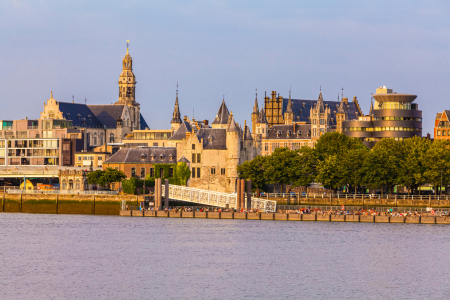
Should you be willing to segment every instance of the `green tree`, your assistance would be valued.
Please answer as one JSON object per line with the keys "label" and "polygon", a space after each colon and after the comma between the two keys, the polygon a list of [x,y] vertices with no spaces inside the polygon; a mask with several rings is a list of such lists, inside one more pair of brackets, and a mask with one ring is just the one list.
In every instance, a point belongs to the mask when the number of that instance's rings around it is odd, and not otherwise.
{"label": "green tree", "polygon": [[258,189],[256,190],[262,189],[266,184],[267,180],[266,180],[264,167],[265,157],[258,155],[253,160],[244,162],[244,163],[237,167],[237,172],[239,173],[239,177],[244,179],[251,180],[252,184]]}
{"label": "green tree", "polygon": [[105,170],[97,170],[89,173],[88,176],[88,183],[91,184],[96,184],[104,188],[110,188],[111,183],[116,182],[121,182],[124,178],[125,180],[126,176],[124,172],[112,168],[108,168]]}
{"label": "green tree", "polygon": [[317,155],[315,149],[307,146],[303,146],[300,150],[296,150],[298,156],[295,157],[294,162],[294,179],[293,184],[299,186],[307,186],[312,183],[315,179],[317,175],[317,170],[318,162]]}
{"label": "green tree", "polygon": [[142,186],[141,180],[140,180],[135,177],[131,177],[130,179],[124,180],[123,180],[122,184],[123,192],[127,194],[136,194],[136,189],[141,186]]}
{"label": "green tree", "polygon": [[388,188],[388,192],[392,190],[395,184],[397,184],[399,176],[399,171],[401,167],[401,163],[400,156],[402,152],[400,143],[391,139],[383,139],[377,143],[373,149],[367,155],[363,165],[363,171],[365,175],[364,180],[367,184],[373,188],[381,188],[382,193],[384,185]]}
{"label": "green tree", "polygon": [[356,195],[357,191],[357,187],[363,185],[364,181],[365,174],[363,166],[366,158],[370,150],[367,148],[359,148],[355,149],[351,149],[344,154],[339,162],[338,170],[341,175],[340,185],[344,185],[348,184],[354,187]]}
{"label": "green tree", "polygon": [[315,146],[315,150],[316,150],[319,161],[324,161],[328,156],[335,155],[339,158],[349,150],[354,149],[368,148],[358,139],[349,137],[342,133],[334,132],[326,133],[320,137]]}
{"label": "green tree", "polygon": [[282,193],[284,190],[284,185],[292,183],[295,179],[295,171],[296,165],[295,163],[298,156],[298,153],[287,148],[276,148],[274,152],[270,155],[265,157],[263,165],[265,172],[265,176],[268,183],[279,183],[282,188]]}
{"label": "green tree", "polygon": [[325,186],[329,187],[334,190],[338,187],[342,179],[338,170],[339,164],[340,162],[337,155],[329,155],[323,160],[318,162],[318,173],[316,179],[317,181],[322,183]]}
{"label": "green tree", "polygon": [[184,186],[186,186],[187,181],[190,177],[191,176],[191,172],[188,165],[184,162],[178,162],[175,169],[175,175],[178,180],[177,184]]}
{"label": "green tree", "polygon": [[432,183],[435,187],[435,193],[437,193],[436,187],[442,185],[446,185],[450,184],[450,141],[440,140],[435,140],[431,145],[425,155],[425,166],[426,170],[424,173],[427,182]]}
{"label": "green tree", "polygon": [[399,171],[399,178],[398,183],[404,185],[408,187],[408,194],[418,187],[420,185],[426,183],[425,171],[427,170],[426,165],[426,154],[430,148],[431,144],[430,140],[423,138],[415,136],[415,137],[406,139],[401,142],[403,145],[403,154],[399,157],[401,161],[401,167]]}

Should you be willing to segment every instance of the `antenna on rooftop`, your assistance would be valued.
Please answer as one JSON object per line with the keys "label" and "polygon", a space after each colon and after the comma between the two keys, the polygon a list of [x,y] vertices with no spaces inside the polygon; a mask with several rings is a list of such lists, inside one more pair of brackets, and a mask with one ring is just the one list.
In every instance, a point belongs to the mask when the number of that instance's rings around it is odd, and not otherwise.
{"label": "antenna on rooftop", "polygon": [[72,103],[74,103],[74,93],[72,96]]}
{"label": "antenna on rooftop", "polygon": [[85,96],[85,105],[87,102],[87,100]]}

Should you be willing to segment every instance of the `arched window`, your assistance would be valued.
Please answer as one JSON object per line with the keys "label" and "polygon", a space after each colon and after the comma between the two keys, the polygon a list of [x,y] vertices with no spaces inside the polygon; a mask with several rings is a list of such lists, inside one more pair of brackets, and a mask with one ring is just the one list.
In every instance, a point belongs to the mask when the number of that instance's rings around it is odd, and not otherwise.
{"label": "arched window", "polygon": [[100,133],[99,136],[99,145],[102,146],[103,144],[103,133]]}
{"label": "arched window", "polygon": [[81,186],[80,181],[80,179],[76,179],[75,182],[75,188],[76,190],[80,190]]}
{"label": "arched window", "polygon": [[67,183],[64,179],[62,182],[61,189],[63,190],[67,189]]}
{"label": "arched window", "polygon": [[114,135],[112,132],[110,135],[110,143],[114,143]]}
{"label": "arched window", "polygon": [[89,190],[89,187],[88,180],[85,180],[84,183],[84,190]]}
{"label": "arched window", "polygon": [[93,145],[96,146],[97,144],[97,134],[98,133],[94,132],[93,137]]}

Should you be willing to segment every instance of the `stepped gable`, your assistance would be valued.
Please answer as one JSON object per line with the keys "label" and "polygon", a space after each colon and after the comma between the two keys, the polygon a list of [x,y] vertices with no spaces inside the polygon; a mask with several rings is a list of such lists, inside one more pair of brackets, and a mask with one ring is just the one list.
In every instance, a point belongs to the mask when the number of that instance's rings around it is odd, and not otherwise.
{"label": "stepped gable", "polygon": [[[174,163],[176,158],[176,154],[177,152],[175,147],[142,147],[138,148],[123,148],[113,155],[107,160],[103,163],[133,163],[140,164],[144,162],[141,159],[141,155],[144,154],[146,155],[145,163],[149,164],[156,163]],[[154,159],[152,161],[152,154]]]}
{"label": "stepped gable", "polygon": [[229,116],[230,114],[228,109],[226,105],[224,100],[223,100],[218,112],[212,124],[228,124]]}
{"label": "stepped gable", "polygon": [[98,128],[103,128],[103,124],[100,122],[96,116],[90,109],[86,104],[74,103],[62,102],[58,102],[58,108],[62,113],[63,117],[67,120],[72,120],[72,126],[75,127]]}
{"label": "stepped gable", "polygon": [[188,132],[192,132],[192,128],[188,121],[183,121],[178,129],[169,139],[170,140],[181,140],[185,138],[186,138],[186,133]]}
{"label": "stepped gable", "polygon": [[302,125],[295,125],[295,133],[293,125],[274,125],[269,131],[267,137],[267,139],[294,139],[292,140],[299,139],[311,139],[311,125],[310,124],[306,124]]}
{"label": "stepped gable", "polygon": [[202,128],[201,128],[196,135],[196,136],[200,142],[202,138],[203,140],[203,149],[212,150],[212,149],[217,150],[226,150],[226,134],[227,130],[225,129]]}

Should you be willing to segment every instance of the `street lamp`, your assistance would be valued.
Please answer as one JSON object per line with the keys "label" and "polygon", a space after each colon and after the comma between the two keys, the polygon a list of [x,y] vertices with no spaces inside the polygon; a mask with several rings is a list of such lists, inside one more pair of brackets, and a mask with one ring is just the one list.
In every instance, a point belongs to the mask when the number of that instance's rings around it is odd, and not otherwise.
{"label": "street lamp", "polygon": [[145,196],[145,180],[146,174],[146,170],[145,166],[146,168],[145,162],[146,156],[143,152],[141,155],[141,160],[144,164],[144,185],[143,183],[144,194]]}

